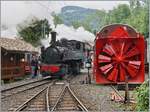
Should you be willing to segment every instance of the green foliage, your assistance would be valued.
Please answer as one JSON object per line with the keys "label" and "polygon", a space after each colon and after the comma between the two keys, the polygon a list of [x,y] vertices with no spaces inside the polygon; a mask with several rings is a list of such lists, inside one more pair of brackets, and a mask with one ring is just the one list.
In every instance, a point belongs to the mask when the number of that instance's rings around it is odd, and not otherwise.
{"label": "green foliage", "polygon": [[42,39],[47,38],[45,37],[49,35],[49,32],[53,29],[51,29],[47,19],[42,20],[34,19],[35,20],[31,20],[31,21],[27,23],[25,20],[23,23],[19,24],[17,28],[18,32],[18,35],[22,38],[27,42],[31,43],[32,45],[37,46],[41,44],[40,41]]}
{"label": "green foliage", "polygon": [[76,29],[80,27],[80,26],[84,27],[84,29],[91,32],[91,28],[92,29],[90,25],[85,21],[81,23],[82,22],[74,21],[72,22],[72,26]]}
{"label": "green foliage", "polygon": [[58,24],[63,24],[63,20],[59,17],[61,16],[56,15],[53,11],[52,16],[55,18],[53,19],[54,21],[55,28]]}
{"label": "green foliage", "polygon": [[139,111],[148,111],[149,109],[149,80],[148,80],[144,82],[141,86],[137,88],[136,93],[137,103],[136,110]]}
{"label": "green foliage", "polygon": [[92,32],[92,28],[91,27],[87,22],[83,22],[82,27],[83,25],[84,29],[90,32]]}
{"label": "green foliage", "polygon": [[109,12],[110,15],[109,16],[111,17],[109,21],[111,22],[109,23],[123,23],[130,15],[131,14],[129,6],[125,4],[122,4],[120,5],[116,8],[115,8]]}
{"label": "green foliage", "polygon": [[72,24],[72,26],[76,29],[80,27],[81,25],[82,24],[78,21],[73,21]]}
{"label": "green foliage", "polygon": [[145,38],[148,38],[149,29],[148,26],[149,22],[148,19],[149,21],[148,14],[148,7],[147,2],[142,2],[142,6],[141,3],[140,4],[139,0],[130,0],[130,7],[127,5],[120,5],[116,8],[115,8],[111,11],[108,13],[109,17],[107,21],[109,21],[109,23],[122,23],[127,24],[133,27],[139,32],[143,34]]}
{"label": "green foliage", "polygon": [[[75,19],[72,23],[71,21],[72,26],[76,29],[80,27],[81,26],[83,26],[85,30],[86,30],[92,33],[95,31],[93,30],[100,31],[100,29],[106,25],[112,24],[116,23],[127,24],[133,27],[139,32],[143,34],[145,38],[148,38],[149,30],[148,23],[149,25],[148,10],[148,3],[147,1],[131,0],[129,2],[129,5],[125,4],[121,4],[116,7],[113,9],[107,12],[104,10],[95,10],[95,14],[94,12],[89,14],[89,12],[87,16],[85,16],[84,20],[79,19]],[[55,15],[54,18],[55,24],[62,24],[63,20],[62,18],[61,20],[61,16]],[[79,16],[78,14],[77,16]]]}
{"label": "green foliage", "polygon": [[81,26],[83,26],[85,30],[86,30],[93,33],[95,29],[96,30],[100,30],[100,28],[104,25],[106,14],[107,13],[103,10],[100,11],[96,10],[95,13],[91,13],[90,15],[87,15],[85,19],[83,20],[85,21],[81,21],[77,20],[72,22],[72,26],[76,29],[80,27]]}
{"label": "green foliage", "polygon": [[127,18],[126,23],[132,26],[139,32],[143,34],[145,38],[148,38],[148,34],[149,30],[148,26],[149,22],[148,13],[148,8],[146,4],[143,8],[143,6],[138,6],[132,9],[132,11],[131,15]]}
{"label": "green foliage", "polygon": [[133,8],[141,6],[140,1],[138,0],[130,0],[129,3],[132,10]]}

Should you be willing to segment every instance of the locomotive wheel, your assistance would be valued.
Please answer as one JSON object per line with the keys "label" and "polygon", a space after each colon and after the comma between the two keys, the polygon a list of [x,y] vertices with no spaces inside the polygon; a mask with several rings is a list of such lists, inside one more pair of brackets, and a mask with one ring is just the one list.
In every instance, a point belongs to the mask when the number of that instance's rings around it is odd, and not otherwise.
{"label": "locomotive wheel", "polygon": [[114,39],[105,44],[102,50],[98,56],[99,69],[106,78],[107,79],[114,82],[120,81],[121,82],[125,81],[125,77],[128,76],[126,77],[132,78],[136,77],[136,76],[139,71],[141,63],[140,58],[140,53],[137,47],[136,48],[136,43],[129,41],[124,41],[120,39]]}

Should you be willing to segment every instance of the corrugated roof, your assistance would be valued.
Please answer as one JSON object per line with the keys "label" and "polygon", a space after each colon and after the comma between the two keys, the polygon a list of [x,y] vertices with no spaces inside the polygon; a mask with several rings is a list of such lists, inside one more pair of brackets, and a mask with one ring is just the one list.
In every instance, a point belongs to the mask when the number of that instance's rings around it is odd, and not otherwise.
{"label": "corrugated roof", "polygon": [[14,51],[19,51],[34,52],[38,52],[38,50],[29,43],[26,42],[22,40],[18,39],[3,38],[1,36],[0,41],[0,47],[1,47],[7,50]]}

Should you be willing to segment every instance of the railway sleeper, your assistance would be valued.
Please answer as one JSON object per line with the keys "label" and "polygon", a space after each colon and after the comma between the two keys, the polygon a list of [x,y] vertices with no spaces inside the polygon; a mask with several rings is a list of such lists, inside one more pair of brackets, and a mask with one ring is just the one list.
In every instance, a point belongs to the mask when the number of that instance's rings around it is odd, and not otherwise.
{"label": "railway sleeper", "polygon": [[70,111],[75,110],[79,110],[79,108],[75,107],[60,107],[55,110],[60,111]]}
{"label": "railway sleeper", "polygon": [[23,111],[37,111],[35,112],[40,111],[45,111],[45,109],[43,108],[28,108]]}
{"label": "railway sleeper", "polygon": [[45,103],[40,103],[42,104],[33,104],[28,107],[45,107],[43,106],[47,107],[45,106],[46,104]]}
{"label": "railway sleeper", "polygon": [[17,108],[12,107],[14,108],[9,108],[8,111],[13,111]]}
{"label": "railway sleeper", "polygon": [[64,103],[60,103],[60,105],[69,105],[67,106],[72,105],[77,105],[75,103],[71,102],[62,102]]}

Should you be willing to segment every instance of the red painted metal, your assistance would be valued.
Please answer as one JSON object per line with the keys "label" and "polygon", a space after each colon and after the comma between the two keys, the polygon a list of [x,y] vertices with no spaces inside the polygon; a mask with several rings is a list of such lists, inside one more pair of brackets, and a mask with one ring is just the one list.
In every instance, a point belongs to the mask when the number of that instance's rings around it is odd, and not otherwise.
{"label": "red painted metal", "polygon": [[125,77],[126,75],[129,79],[129,83],[142,83],[144,80],[144,53],[145,49],[144,47],[145,45],[143,36],[135,31],[134,29],[129,26],[125,25],[117,24],[113,24],[115,25],[110,25],[103,28],[97,35],[95,42],[94,62],[93,74],[96,81],[96,83],[102,84],[117,83],[125,83]]}
{"label": "red painted metal", "polygon": [[25,72],[27,73],[31,73],[31,66],[27,65],[25,67]]}
{"label": "red painted metal", "polygon": [[56,72],[60,71],[60,65],[42,65],[40,69],[42,71],[48,71],[52,73],[56,73]]}

